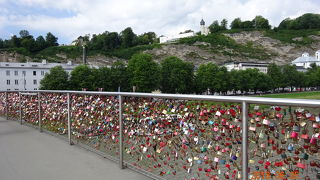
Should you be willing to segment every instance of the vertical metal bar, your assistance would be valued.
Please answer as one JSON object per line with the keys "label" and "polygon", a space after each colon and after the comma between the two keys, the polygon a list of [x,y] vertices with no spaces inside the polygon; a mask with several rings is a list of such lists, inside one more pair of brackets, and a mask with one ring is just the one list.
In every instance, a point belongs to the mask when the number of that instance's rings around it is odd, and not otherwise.
{"label": "vertical metal bar", "polygon": [[9,93],[5,92],[6,102],[5,100],[6,112],[6,120],[8,120],[8,94]]}
{"label": "vertical metal bar", "polygon": [[39,115],[38,119],[39,125],[38,123],[39,127],[39,131],[42,132],[41,121],[41,95],[39,91],[38,93],[38,115]]}
{"label": "vertical metal bar", "polygon": [[67,106],[68,112],[67,116],[68,120],[68,137],[69,145],[72,145],[73,144],[71,138],[71,108],[70,97],[70,93],[67,93]]}
{"label": "vertical metal bar", "polygon": [[19,117],[20,123],[22,126],[22,96],[20,91],[19,93]]}
{"label": "vertical metal bar", "polygon": [[119,95],[119,165],[120,169],[124,169],[123,162],[123,123],[122,118],[123,120],[122,115],[122,97],[123,96]]}
{"label": "vertical metal bar", "polygon": [[248,106],[247,102],[243,101],[242,104],[242,179],[244,180],[248,180]]}

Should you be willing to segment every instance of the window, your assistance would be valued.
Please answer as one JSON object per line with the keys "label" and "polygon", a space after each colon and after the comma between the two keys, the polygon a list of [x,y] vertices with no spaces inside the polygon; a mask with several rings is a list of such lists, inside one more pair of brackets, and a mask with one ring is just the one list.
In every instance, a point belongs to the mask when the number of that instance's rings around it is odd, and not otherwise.
{"label": "window", "polygon": [[34,90],[37,90],[37,88],[34,88]]}
{"label": "window", "polygon": [[27,75],[26,74],[26,71],[22,71],[23,76]]}
{"label": "window", "polygon": [[10,70],[7,70],[6,73],[7,76],[10,76]]}
{"label": "window", "polygon": [[33,71],[33,75],[36,76],[36,71]]}
{"label": "window", "polygon": [[17,76],[18,76],[18,71],[14,71],[14,75]]}
{"label": "window", "polygon": [[10,80],[7,80],[7,85],[10,85]]}
{"label": "window", "polygon": [[26,85],[26,80],[24,80],[24,85]]}
{"label": "window", "polygon": [[33,84],[36,85],[37,84],[37,80],[33,80]]}
{"label": "window", "polygon": [[18,85],[18,80],[15,80],[15,85]]}
{"label": "window", "polygon": [[17,91],[20,89],[15,89]]}
{"label": "window", "polygon": [[45,72],[43,71],[41,71],[41,75],[44,76]]}

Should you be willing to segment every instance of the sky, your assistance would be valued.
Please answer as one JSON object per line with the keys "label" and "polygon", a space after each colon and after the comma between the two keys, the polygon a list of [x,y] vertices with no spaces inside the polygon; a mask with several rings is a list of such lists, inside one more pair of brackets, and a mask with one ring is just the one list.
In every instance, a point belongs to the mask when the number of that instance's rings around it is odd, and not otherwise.
{"label": "sky", "polygon": [[0,0],[0,38],[4,39],[8,39],[13,35],[18,35],[20,30],[26,29],[35,37],[41,35],[45,36],[48,31],[57,36],[59,44],[69,44],[79,36],[89,34],[99,34],[106,31],[113,32],[113,31],[120,32],[127,27],[131,27],[136,34],[141,34],[145,32],[155,32],[158,36],[163,35],[173,35],[186,30],[191,29],[197,32],[200,30],[199,24],[202,17],[208,26],[215,20],[221,21],[225,17],[229,23],[234,19],[239,17],[243,20],[251,20],[257,15],[261,15],[269,20],[271,26],[278,26],[281,21],[288,17],[295,18],[305,13],[320,13],[320,0],[13,0]]}

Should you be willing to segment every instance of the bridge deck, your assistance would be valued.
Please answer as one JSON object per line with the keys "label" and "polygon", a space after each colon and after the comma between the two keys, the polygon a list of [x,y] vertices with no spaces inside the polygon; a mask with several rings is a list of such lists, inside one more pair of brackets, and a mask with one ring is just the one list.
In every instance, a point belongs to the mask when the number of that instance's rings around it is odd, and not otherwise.
{"label": "bridge deck", "polygon": [[10,121],[0,118],[0,180],[40,180],[44,179],[49,180],[76,180],[93,180],[122,179],[138,180],[148,179],[148,178],[140,174],[127,169],[121,170],[116,163],[103,158],[93,153],[78,147],[69,145],[60,139],[44,133],[40,133],[36,130],[30,127],[20,125],[16,122]]}

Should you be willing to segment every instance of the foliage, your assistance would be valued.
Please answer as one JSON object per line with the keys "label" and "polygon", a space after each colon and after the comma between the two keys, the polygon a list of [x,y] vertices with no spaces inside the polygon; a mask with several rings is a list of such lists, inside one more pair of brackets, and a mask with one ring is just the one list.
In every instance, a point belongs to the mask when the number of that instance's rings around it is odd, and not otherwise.
{"label": "foliage", "polygon": [[135,86],[137,91],[140,92],[150,92],[154,90],[157,90],[159,86],[159,80],[160,74],[159,67],[157,63],[153,61],[152,56],[147,54],[136,54],[129,60],[128,65],[128,69],[130,81],[130,84],[132,87]]}
{"label": "foliage", "polygon": [[[275,39],[279,40],[284,43],[294,43],[300,45],[308,45],[314,42],[309,36],[312,35],[320,35],[320,34],[319,30],[313,29],[309,29],[311,30],[279,30],[275,31],[273,30],[269,30],[264,33],[264,35],[272,38]],[[302,37],[302,39],[300,40],[295,40],[293,39],[298,37]]]}
{"label": "foliage", "polygon": [[69,84],[68,80],[69,76],[67,72],[60,66],[56,66],[56,67],[51,68],[49,73],[46,73],[44,77],[40,82],[40,89],[45,90],[65,90],[69,89]]}
{"label": "foliage", "polygon": [[[215,52],[219,52],[227,56],[242,56],[250,58],[259,59],[265,60],[271,57],[271,55],[267,54],[265,50],[263,48],[250,45],[250,44],[245,45],[237,43],[235,40],[222,34],[223,33],[212,33],[206,36],[202,35],[180,39],[177,43],[186,44],[191,45],[197,42],[206,42],[211,44],[211,49]],[[232,49],[229,51],[225,51],[225,49]]]}
{"label": "foliage", "polygon": [[85,65],[80,65],[76,67],[75,67],[71,73],[70,81],[70,85],[71,89],[76,90],[82,90],[82,88],[84,88],[88,90],[97,90],[96,76],[95,73],[96,71]]}
{"label": "foliage", "polygon": [[267,73],[271,79],[272,85],[271,83],[271,88],[274,89],[278,87],[281,87],[282,85],[282,73],[280,67],[275,64],[276,63],[272,63],[268,65],[268,71]]}
{"label": "foliage", "polygon": [[193,71],[194,67],[192,63],[185,62],[180,59],[176,57],[172,56],[167,58],[161,62],[161,75],[160,90],[164,93],[192,93],[193,91]]}
{"label": "foliage", "polygon": [[111,91],[119,91],[117,90],[124,91],[130,91],[129,78],[129,76],[127,68],[123,62],[119,61],[118,61],[114,63],[113,64],[111,68],[111,79],[112,83]]}
{"label": "foliage", "polygon": [[278,28],[281,29],[289,29],[293,30],[308,29],[319,29],[320,27],[320,14],[317,14],[307,13],[303,15],[294,19],[287,18],[285,19],[280,23]]}

